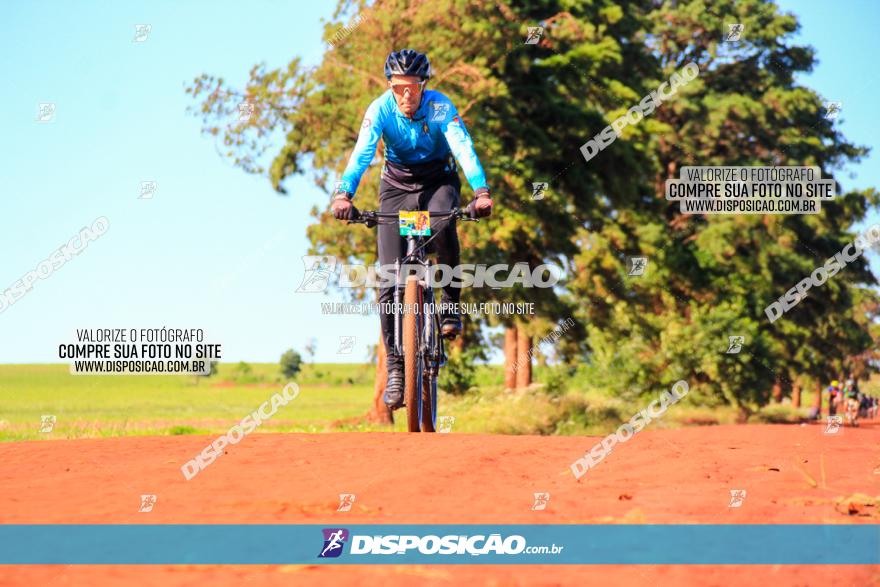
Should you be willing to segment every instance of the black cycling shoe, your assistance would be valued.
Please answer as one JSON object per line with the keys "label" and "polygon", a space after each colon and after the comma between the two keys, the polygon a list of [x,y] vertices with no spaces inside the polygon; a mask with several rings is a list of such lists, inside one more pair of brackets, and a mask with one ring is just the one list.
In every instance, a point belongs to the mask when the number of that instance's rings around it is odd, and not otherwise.
{"label": "black cycling shoe", "polygon": [[444,317],[441,322],[440,332],[442,337],[449,340],[453,340],[461,333],[462,325],[460,318],[456,315],[450,315]]}
{"label": "black cycling shoe", "polygon": [[402,369],[391,369],[388,373],[386,388],[383,398],[384,403],[392,410],[402,407],[404,402],[404,373]]}

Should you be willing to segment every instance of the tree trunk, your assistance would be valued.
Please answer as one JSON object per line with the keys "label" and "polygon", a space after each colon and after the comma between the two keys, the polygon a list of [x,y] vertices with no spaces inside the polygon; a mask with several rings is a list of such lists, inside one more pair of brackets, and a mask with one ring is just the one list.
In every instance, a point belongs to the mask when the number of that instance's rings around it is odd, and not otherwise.
{"label": "tree trunk", "polygon": [[777,403],[781,402],[782,398],[783,390],[781,383],[778,376],[772,388],[771,395],[773,402]]}
{"label": "tree trunk", "polygon": [[517,359],[517,331],[516,327],[506,327],[505,332],[505,341],[504,345],[505,361],[505,389],[512,389],[516,387],[517,377],[517,369],[516,365]]}
{"label": "tree trunk", "polygon": [[822,414],[822,398],[823,388],[821,380],[817,380],[816,384],[814,401],[813,406],[818,409],[817,413]]}
{"label": "tree trunk", "polygon": [[383,338],[380,332],[377,350],[377,360],[374,387],[374,393],[373,406],[368,415],[368,421],[376,422],[382,424],[393,424],[393,416],[392,412],[385,404],[383,400],[383,396],[387,380],[387,356]]}
{"label": "tree trunk", "polygon": [[456,348],[459,352],[463,352],[464,348],[465,326],[466,322],[462,319],[461,327],[461,331],[458,337],[449,343],[450,348]]}
{"label": "tree trunk", "polygon": [[792,389],[792,407],[799,408],[801,404],[801,386],[799,382],[794,382]]}
{"label": "tree trunk", "polygon": [[531,364],[531,358],[530,354],[531,348],[531,337],[526,334],[524,329],[520,327],[517,330],[517,357],[516,388],[527,388],[532,382]]}

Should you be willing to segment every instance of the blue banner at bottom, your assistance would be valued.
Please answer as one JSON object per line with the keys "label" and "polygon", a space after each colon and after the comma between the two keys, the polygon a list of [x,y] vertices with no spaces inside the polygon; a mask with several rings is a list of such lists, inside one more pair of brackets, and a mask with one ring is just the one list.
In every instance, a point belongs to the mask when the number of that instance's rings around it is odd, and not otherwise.
{"label": "blue banner at bottom", "polygon": [[357,525],[0,525],[0,564],[752,564],[880,564],[880,525]]}

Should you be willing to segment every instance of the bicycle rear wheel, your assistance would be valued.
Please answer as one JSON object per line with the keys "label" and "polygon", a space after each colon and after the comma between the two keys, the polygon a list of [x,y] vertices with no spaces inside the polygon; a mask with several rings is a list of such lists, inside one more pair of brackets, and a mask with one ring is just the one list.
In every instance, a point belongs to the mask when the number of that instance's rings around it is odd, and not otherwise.
{"label": "bicycle rear wheel", "polygon": [[404,398],[406,406],[408,429],[409,432],[420,432],[420,415],[422,388],[422,363],[419,351],[420,315],[415,312],[417,308],[421,311],[421,302],[422,292],[416,276],[409,276],[406,283],[404,298],[403,333],[404,377]]}

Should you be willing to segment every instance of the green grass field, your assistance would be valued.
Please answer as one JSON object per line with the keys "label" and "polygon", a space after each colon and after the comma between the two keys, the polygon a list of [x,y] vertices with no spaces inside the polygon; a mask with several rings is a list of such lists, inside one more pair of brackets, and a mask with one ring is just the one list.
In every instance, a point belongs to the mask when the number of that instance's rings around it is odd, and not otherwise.
{"label": "green grass field", "polygon": [[[97,376],[71,375],[67,365],[0,365],[0,441],[140,435],[221,434],[256,409],[287,383],[276,364],[251,364],[249,372],[234,364],[221,364],[216,375],[206,379],[187,376]],[[535,367],[535,378],[538,384],[526,390],[506,391],[502,388],[503,372],[500,366],[477,366],[476,372],[477,389],[461,397],[440,392],[440,415],[454,416],[453,432],[520,434],[606,434],[647,404],[647,400],[628,404],[575,377],[564,390],[552,391],[553,374],[550,369]],[[309,364],[293,379],[301,388],[299,396],[256,430],[260,432],[298,431],[319,432],[338,430],[390,430],[357,420],[369,410],[373,394],[374,366],[354,364]],[[674,406],[664,418],[652,422],[651,427],[672,427],[684,424],[733,424],[737,415],[733,408],[696,406],[683,404]],[[776,404],[753,416],[753,421],[795,421],[807,411]],[[40,432],[42,415],[55,415],[56,422],[51,433]],[[404,413],[399,411],[393,430],[405,430]],[[812,405],[809,394],[805,395],[804,406]]]}
{"label": "green grass field", "polygon": [[[0,440],[9,440],[193,433],[221,433],[256,409],[286,384],[276,364],[254,364],[252,373],[240,382],[232,381],[236,365],[220,365],[218,373],[210,378],[196,378],[188,376],[97,376],[71,375],[67,365],[0,365]],[[260,426],[261,431],[299,430],[303,431],[324,429],[332,420],[354,417],[367,411],[372,397],[373,369],[366,365],[307,365],[294,381],[302,388],[298,398]],[[54,430],[48,434],[39,431],[42,415],[54,415],[56,419]]]}

